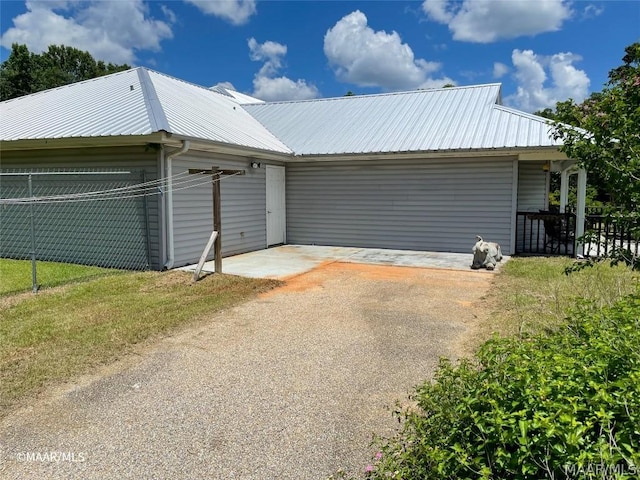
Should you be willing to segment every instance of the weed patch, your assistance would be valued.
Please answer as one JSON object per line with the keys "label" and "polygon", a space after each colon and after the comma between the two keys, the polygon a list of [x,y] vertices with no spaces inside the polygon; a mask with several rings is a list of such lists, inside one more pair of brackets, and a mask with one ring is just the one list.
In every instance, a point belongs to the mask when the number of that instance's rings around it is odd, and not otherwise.
{"label": "weed patch", "polygon": [[485,300],[488,308],[493,314],[478,326],[467,349],[473,352],[484,342],[496,334],[505,337],[524,335],[532,335],[552,330],[564,324],[568,310],[574,307],[576,303],[588,297],[594,308],[610,306],[622,297],[635,291],[640,280],[640,273],[621,265],[612,267],[604,263],[566,275],[564,271],[574,260],[559,257],[551,258],[532,257],[528,258],[514,258],[504,265],[496,278],[490,294]]}

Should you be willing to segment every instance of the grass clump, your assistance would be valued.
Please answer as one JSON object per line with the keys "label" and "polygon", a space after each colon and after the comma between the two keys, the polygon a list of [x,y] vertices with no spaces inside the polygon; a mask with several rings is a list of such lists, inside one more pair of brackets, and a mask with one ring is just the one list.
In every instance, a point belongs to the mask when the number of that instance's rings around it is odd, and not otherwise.
{"label": "grass clump", "polygon": [[624,479],[638,478],[640,472],[640,288],[635,293],[617,300],[610,306],[600,306],[597,301],[583,302],[571,313],[565,325],[551,333],[522,338],[496,338],[485,344],[473,360],[465,360],[455,366],[443,359],[434,381],[422,384],[414,395],[415,407],[397,412],[404,426],[398,437],[381,443],[381,451],[368,471],[371,479],[529,479],[552,478],[589,479],[593,478]]}
{"label": "grass clump", "polygon": [[185,272],[172,271],[163,273],[155,272],[125,273],[72,284],[35,295],[27,294],[3,298],[0,304],[0,416],[24,397],[42,390],[46,385],[58,382],[89,371],[92,367],[112,361],[132,350],[135,345],[148,339],[198,321],[204,315],[229,307],[258,293],[273,288],[279,282],[271,280],[250,279],[226,275],[209,275],[195,284],[191,282],[192,275]]}

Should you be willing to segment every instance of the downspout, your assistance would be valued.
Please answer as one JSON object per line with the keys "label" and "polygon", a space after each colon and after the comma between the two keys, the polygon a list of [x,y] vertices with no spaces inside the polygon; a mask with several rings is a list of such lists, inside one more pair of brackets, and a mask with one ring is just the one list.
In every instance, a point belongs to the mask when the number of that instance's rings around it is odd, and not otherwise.
{"label": "downspout", "polygon": [[190,149],[190,144],[188,140],[183,140],[183,145],[179,150],[172,153],[166,157],[165,168],[166,188],[167,192],[166,199],[167,225],[167,251],[168,255],[167,260],[164,266],[167,269],[172,269],[175,261],[174,250],[174,239],[173,216],[173,193],[172,178],[173,174],[172,169],[172,159],[185,153]]}

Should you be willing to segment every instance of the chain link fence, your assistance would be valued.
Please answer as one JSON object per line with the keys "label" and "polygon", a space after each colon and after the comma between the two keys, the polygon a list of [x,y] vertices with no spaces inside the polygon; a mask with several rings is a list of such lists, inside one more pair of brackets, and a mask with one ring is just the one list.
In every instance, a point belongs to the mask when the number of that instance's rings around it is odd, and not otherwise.
{"label": "chain link fence", "polygon": [[140,187],[147,184],[144,171],[102,170],[60,170],[52,171],[2,170],[0,175],[0,273],[3,279],[0,293],[24,290],[25,279],[17,278],[27,274],[26,284],[34,291],[43,286],[52,286],[102,271],[98,267],[110,269],[143,270],[149,268],[150,247],[149,216],[147,205],[148,190]]}

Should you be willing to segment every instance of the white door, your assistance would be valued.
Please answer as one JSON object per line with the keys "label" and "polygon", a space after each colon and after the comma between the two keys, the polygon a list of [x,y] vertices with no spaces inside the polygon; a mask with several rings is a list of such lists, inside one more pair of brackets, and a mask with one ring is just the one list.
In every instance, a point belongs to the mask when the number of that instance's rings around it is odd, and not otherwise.
{"label": "white door", "polygon": [[266,165],[266,218],[267,246],[286,243],[286,219],[285,188],[285,168],[281,166]]}

